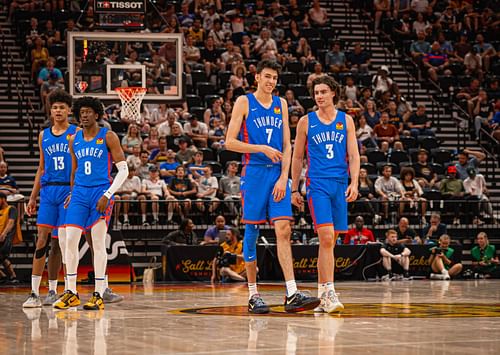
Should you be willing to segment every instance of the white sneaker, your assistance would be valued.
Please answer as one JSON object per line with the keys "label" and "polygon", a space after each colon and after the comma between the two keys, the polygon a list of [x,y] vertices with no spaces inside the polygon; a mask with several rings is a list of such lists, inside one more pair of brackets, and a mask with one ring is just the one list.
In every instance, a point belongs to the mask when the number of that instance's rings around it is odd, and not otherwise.
{"label": "white sneaker", "polygon": [[[430,279],[435,280],[445,280],[445,275],[441,274],[439,274],[431,273],[430,275]],[[449,280],[449,275],[448,278]]]}
{"label": "white sneaker", "polygon": [[340,312],[344,310],[344,308],[343,304],[339,301],[338,296],[333,290],[330,290],[322,294],[321,301],[321,303],[319,307],[322,307],[323,311],[323,312],[330,313]]}
{"label": "white sneaker", "polygon": [[53,303],[57,301],[59,297],[55,291],[54,290],[50,290],[43,302],[44,307],[45,306],[49,306],[53,305]]}
{"label": "white sneaker", "polygon": [[25,308],[37,308],[42,307],[42,303],[40,298],[39,295],[38,295],[32,291],[30,295],[27,300],[23,303],[22,307]]}

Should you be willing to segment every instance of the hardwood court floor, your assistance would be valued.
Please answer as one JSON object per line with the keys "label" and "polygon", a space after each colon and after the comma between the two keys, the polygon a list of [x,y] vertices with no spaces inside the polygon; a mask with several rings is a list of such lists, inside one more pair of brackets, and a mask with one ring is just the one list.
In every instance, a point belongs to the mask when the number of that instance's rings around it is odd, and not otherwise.
{"label": "hardwood court floor", "polygon": [[[283,289],[281,285],[269,284],[260,286],[260,292],[269,303],[277,305],[268,316],[251,316],[246,313],[247,292],[246,285],[224,285],[215,287],[205,284],[157,285],[145,288],[141,285],[120,285],[113,288],[126,297],[122,303],[107,305],[105,311],[97,312],[80,310],[55,311],[50,308],[23,310],[21,306],[29,291],[26,287],[0,288],[0,354],[94,354],[98,355],[159,354],[322,354],[500,354],[500,281],[414,281],[385,283],[341,282],[335,287],[346,307],[345,311],[341,316],[305,314],[289,315],[282,311]],[[82,285],[80,292],[83,302],[87,300],[92,289]],[[314,284],[305,284],[301,287],[315,292]]]}

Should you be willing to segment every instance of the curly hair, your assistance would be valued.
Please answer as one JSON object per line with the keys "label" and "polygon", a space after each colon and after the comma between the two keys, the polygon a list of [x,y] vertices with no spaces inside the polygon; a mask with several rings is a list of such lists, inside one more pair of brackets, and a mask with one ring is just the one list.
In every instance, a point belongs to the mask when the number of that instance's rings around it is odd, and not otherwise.
{"label": "curly hair", "polygon": [[67,104],[70,109],[73,103],[72,96],[64,90],[60,89],[56,89],[49,94],[48,97],[49,107],[58,102]]}
{"label": "curly hair", "polygon": [[87,107],[92,109],[98,116],[98,121],[102,118],[104,114],[104,110],[102,102],[97,98],[89,96],[88,96],[77,99],[73,104],[73,114],[77,121],[79,121],[79,120],[80,109],[83,107]]}

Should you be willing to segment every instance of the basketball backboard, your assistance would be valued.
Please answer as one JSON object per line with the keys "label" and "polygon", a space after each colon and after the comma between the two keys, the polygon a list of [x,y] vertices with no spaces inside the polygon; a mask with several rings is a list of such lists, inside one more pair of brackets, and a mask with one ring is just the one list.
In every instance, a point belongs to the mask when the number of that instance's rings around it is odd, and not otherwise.
{"label": "basketball backboard", "polygon": [[183,99],[183,80],[182,53],[183,39],[181,34],[124,33],[92,32],[68,32],[68,56],[69,92],[75,98],[86,96],[92,96],[108,101],[119,101],[115,87],[138,86],[147,88],[147,92],[144,98],[144,102],[179,101]]}

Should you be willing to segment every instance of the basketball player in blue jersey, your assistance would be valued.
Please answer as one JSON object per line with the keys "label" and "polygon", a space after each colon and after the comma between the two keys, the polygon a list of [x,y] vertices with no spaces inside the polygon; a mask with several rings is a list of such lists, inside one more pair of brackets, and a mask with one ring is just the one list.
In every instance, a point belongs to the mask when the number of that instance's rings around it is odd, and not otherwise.
{"label": "basketball player in blue jersey", "polygon": [[317,298],[308,296],[297,290],[294,274],[290,243],[292,214],[288,180],[291,156],[291,144],[286,101],[272,94],[277,82],[281,66],[275,61],[262,60],[258,65],[256,77],[257,87],[255,93],[238,97],[234,106],[227,133],[226,148],[233,151],[243,153],[243,166],[241,182],[243,213],[242,221],[246,224],[243,246],[243,252],[247,273],[249,293],[248,312],[257,314],[268,313],[269,308],[258,293],[256,281],[256,244],[258,236],[258,225],[266,222],[268,218],[274,224],[277,241],[278,256],[286,283],[287,295],[285,299],[285,311],[296,312],[315,308],[321,301]]}
{"label": "basketball player in blue jersey", "polygon": [[[63,296],[54,304],[54,308],[63,309],[78,306],[80,302],[76,287],[79,252],[78,247],[82,232],[90,231],[93,250],[93,262],[95,274],[95,291],[90,299],[82,308],[89,310],[102,310],[104,306],[102,296],[105,289],[105,275],[107,260],[107,255],[105,242],[107,229],[113,206],[112,196],[123,183],[128,175],[128,168],[120,142],[116,134],[106,128],[100,128],[97,122],[103,115],[103,106],[99,99],[91,97],[85,97],[76,101],[74,105],[74,115],[80,122],[83,129],[79,131],[71,138],[69,143],[72,162],[71,182],[72,192],[68,199],[65,223],[67,240],[65,253],[68,288]],[[113,182],[110,175],[112,161],[115,162],[118,172]]]}
{"label": "basketball player in blue jersey", "polygon": [[[333,282],[334,278],[334,256],[333,251],[336,239],[336,233],[347,232],[347,203],[356,200],[358,192],[358,179],[360,167],[360,160],[355,132],[355,126],[352,118],[343,112],[336,110],[334,103],[337,99],[338,88],[334,80],[327,75],[313,80],[312,85],[314,98],[318,109],[301,118],[298,124],[292,162],[292,203],[297,206],[302,206],[303,202],[299,189],[299,181],[303,163],[304,153],[306,149],[308,166],[306,177],[306,189],[308,202],[315,228],[318,234],[320,243],[318,261],[318,295],[321,299],[321,304],[314,311],[330,313],[342,311],[344,307],[336,295]],[[348,176],[350,171],[351,182],[348,186]]]}
{"label": "basketball player in blue jersey", "polygon": [[[46,258],[46,253],[48,246],[48,236],[52,231],[52,238],[48,264],[49,284],[49,293],[44,300],[43,305],[52,305],[57,299],[57,278],[61,265],[61,251],[65,249],[65,230],[63,226],[65,214],[64,203],[70,192],[71,157],[69,150],[69,139],[76,132],[77,127],[69,124],[68,117],[72,104],[72,97],[63,90],[55,90],[48,97],[53,124],[41,132],[38,139],[40,154],[39,166],[36,174],[32,192],[27,207],[27,213],[32,216],[36,210],[36,198],[40,193],[40,203],[37,219],[37,233],[36,248],[33,256],[32,277],[31,286],[32,290],[30,296],[23,304],[23,308],[33,308],[42,306],[39,294],[39,289]],[[62,253],[62,261],[64,264],[64,253]]]}

